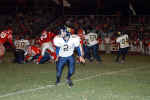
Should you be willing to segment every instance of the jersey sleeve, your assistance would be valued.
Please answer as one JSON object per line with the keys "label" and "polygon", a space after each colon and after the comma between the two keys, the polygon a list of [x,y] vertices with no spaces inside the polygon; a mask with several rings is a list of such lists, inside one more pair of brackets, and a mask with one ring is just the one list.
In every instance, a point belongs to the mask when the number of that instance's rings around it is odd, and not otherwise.
{"label": "jersey sleeve", "polygon": [[78,56],[81,56],[81,48],[80,47],[81,45],[80,41],[81,41],[79,36],[74,36],[74,41],[76,49],[78,53]]}
{"label": "jersey sleeve", "polygon": [[30,44],[29,40],[26,40],[26,45],[30,45]]}
{"label": "jersey sleeve", "polygon": [[13,38],[11,34],[9,34],[7,38],[8,38],[8,41],[12,47],[15,47],[13,43]]}
{"label": "jersey sleeve", "polygon": [[80,45],[80,37],[78,36],[73,36],[75,45],[75,47],[79,47]]}
{"label": "jersey sleeve", "polygon": [[117,43],[120,43],[120,39],[119,36],[116,40]]}
{"label": "jersey sleeve", "polygon": [[56,36],[53,41],[53,42],[56,47],[60,47],[61,46],[61,42],[59,37],[57,36]]}

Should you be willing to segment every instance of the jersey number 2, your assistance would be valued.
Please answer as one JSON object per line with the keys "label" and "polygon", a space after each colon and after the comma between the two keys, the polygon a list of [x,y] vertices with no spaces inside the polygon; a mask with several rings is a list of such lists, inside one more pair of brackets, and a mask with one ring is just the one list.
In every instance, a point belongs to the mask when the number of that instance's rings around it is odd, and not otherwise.
{"label": "jersey number 2", "polygon": [[68,51],[68,45],[66,43],[64,46],[64,51]]}

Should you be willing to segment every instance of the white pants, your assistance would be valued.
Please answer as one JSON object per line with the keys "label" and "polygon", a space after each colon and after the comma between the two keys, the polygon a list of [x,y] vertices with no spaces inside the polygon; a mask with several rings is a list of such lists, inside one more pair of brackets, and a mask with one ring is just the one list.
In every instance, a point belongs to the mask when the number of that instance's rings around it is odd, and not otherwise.
{"label": "white pants", "polygon": [[51,52],[55,52],[54,48],[53,47],[51,42],[45,42],[47,43],[43,43],[41,47],[42,51],[41,55],[44,56],[45,53],[47,49],[51,51]]}

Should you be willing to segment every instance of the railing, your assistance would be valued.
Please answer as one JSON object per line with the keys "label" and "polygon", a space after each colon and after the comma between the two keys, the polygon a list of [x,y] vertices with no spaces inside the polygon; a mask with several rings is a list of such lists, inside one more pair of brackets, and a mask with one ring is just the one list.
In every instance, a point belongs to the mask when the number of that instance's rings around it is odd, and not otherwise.
{"label": "railing", "polygon": [[118,23],[126,24],[135,25],[133,24],[137,25],[138,23],[138,25],[145,24],[145,25],[150,24],[150,15],[144,16],[124,16],[110,15],[64,15],[67,17],[77,17],[75,18],[80,17],[93,17],[98,18],[104,21],[108,18],[112,20],[114,22],[116,22],[117,19]]}

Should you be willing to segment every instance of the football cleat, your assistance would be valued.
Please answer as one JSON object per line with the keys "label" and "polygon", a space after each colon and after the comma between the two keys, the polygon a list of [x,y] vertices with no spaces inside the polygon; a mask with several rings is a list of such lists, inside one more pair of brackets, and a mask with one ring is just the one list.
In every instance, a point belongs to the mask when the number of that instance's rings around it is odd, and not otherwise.
{"label": "football cleat", "polygon": [[67,84],[68,84],[70,88],[72,88],[73,84],[71,80],[67,80]]}
{"label": "football cleat", "polygon": [[56,80],[55,84],[56,86],[61,82],[59,80]]}
{"label": "football cleat", "polygon": [[123,64],[126,62],[123,60],[122,59],[120,63]]}

